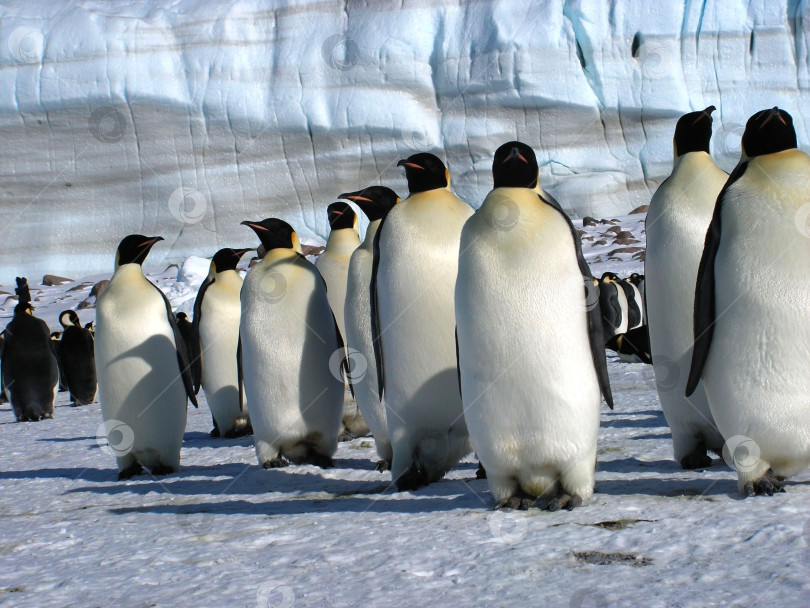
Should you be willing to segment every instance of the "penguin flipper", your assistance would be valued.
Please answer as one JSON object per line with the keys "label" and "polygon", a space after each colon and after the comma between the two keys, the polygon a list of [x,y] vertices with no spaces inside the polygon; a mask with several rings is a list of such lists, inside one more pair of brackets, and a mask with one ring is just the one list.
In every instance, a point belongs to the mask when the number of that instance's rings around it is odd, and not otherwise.
{"label": "penguin flipper", "polygon": [[455,332],[455,343],[456,353],[457,375],[458,381],[459,393],[463,400],[461,381],[460,360],[459,353],[459,349],[458,330],[456,325]]}
{"label": "penguin flipper", "polygon": [[342,336],[333,311],[332,314],[338,346],[338,350],[343,350],[344,355],[341,361],[341,367],[344,373],[344,377],[349,387],[350,392],[353,398],[355,398],[355,393],[350,373],[349,360],[349,354]]}
{"label": "penguin flipper", "polygon": [[718,196],[711,221],[705,237],[704,246],[696,281],[693,321],[694,331],[694,341],[692,358],[685,393],[689,397],[696,389],[702,375],[712,341],[714,323],[716,319],[715,298],[715,261],[721,238],[721,213],[724,195],[728,188],[743,175],[748,165],[748,160],[738,164],[723,187]]}
{"label": "penguin flipper", "polygon": [[387,216],[381,220],[373,241],[373,254],[372,273],[370,285],[371,333],[372,331],[372,344],[374,352],[378,381],[378,396],[382,401],[384,390],[384,371],[380,321],[378,311],[377,282],[380,259],[380,239]]}
{"label": "penguin flipper", "polygon": [[[586,310],[590,347],[599,386],[606,403],[612,410],[614,405],[607,368],[605,352],[605,344],[602,326],[601,310],[598,304],[594,306],[588,306]],[[593,279],[592,274],[582,252],[581,241],[571,220],[563,210],[560,204],[550,195],[544,192],[544,195],[537,194],[541,201],[558,211],[569,227],[575,248],[578,265],[584,280],[591,283]],[[584,288],[587,295],[587,284]]]}
{"label": "penguin flipper", "polygon": [[243,369],[242,352],[241,331],[238,336],[237,353],[237,363],[238,385],[240,411],[245,412],[246,410],[243,395]]}
{"label": "penguin flipper", "polygon": [[[604,306],[601,311],[604,323],[613,330],[621,326],[622,311],[617,292],[618,288],[614,286],[614,290],[601,289],[604,283],[600,283],[600,308],[604,301]],[[603,339],[611,340],[612,336],[606,336],[603,331]],[[606,326],[603,323],[603,328]]]}
{"label": "penguin flipper", "polygon": [[169,301],[163,292],[155,285],[150,282],[163,299],[166,309],[167,315],[167,319],[171,327],[174,336],[178,362],[182,379],[188,398],[195,407],[199,407],[196,398],[193,388],[193,382],[184,339],[178,327]]}
{"label": "penguin flipper", "polygon": [[201,321],[203,299],[206,291],[215,281],[215,277],[209,277],[202,283],[195,299],[193,310],[193,318],[191,328],[191,344],[189,345],[192,357],[191,362],[190,360],[193,389],[195,396],[199,392],[201,385],[201,374],[202,370],[201,361],[200,325]]}

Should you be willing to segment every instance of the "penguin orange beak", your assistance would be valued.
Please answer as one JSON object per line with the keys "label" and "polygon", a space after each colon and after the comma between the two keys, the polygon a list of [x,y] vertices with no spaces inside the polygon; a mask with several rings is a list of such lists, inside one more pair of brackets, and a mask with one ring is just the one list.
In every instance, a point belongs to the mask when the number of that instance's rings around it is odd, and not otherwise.
{"label": "penguin orange beak", "polygon": [[142,243],[138,244],[139,249],[141,247],[149,246],[153,245],[158,242],[164,240],[164,238],[160,236],[154,236],[156,237],[151,237]]}
{"label": "penguin orange beak", "polygon": [[776,106],[770,110],[767,118],[763,122],[758,129],[761,129],[766,126],[771,119],[776,118],[784,125],[787,124],[779,112],[779,108]]}
{"label": "penguin orange beak", "polygon": [[415,169],[424,170],[424,167],[421,166],[415,163],[411,162],[406,159],[401,159],[403,160],[398,161],[397,166],[402,166]]}
{"label": "penguin orange beak", "polygon": [[241,221],[240,225],[245,225],[251,228],[255,231],[267,231],[267,228],[258,223],[253,222],[245,220],[247,221]]}
{"label": "penguin orange beak", "polygon": [[362,196],[358,194],[352,193],[344,193],[340,195],[337,198],[349,200],[356,202],[374,202],[370,199]]}
{"label": "penguin orange beak", "polygon": [[509,155],[505,158],[503,162],[504,164],[516,158],[524,163],[528,162],[524,156],[520,153],[517,147],[513,147]]}

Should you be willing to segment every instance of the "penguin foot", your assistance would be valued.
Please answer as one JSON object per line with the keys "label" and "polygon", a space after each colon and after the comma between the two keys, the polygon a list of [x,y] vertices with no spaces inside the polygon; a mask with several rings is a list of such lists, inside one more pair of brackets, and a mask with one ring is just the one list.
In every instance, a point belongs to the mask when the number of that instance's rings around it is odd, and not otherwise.
{"label": "penguin foot", "polygon": [[171,474],[177,472],[173,468],[163,464],[159,464],[156,466],[151,468],[150,471],[153,476],[161,476]]}
{"label": "penguin foot", "polygon": [[479,462],[477,471],[476,472],[476,479],[485,479],[487,478],[487,474],[485,469],[482,463],[480,462]]}
{"label": "penguin foot", "polygon": [[396,479],[397,491],[412,491],[424,486],[428,485],[427,475],[414,464],[412,464],[411,467],[404,472]]}
{"label": "penguin foot", "polygon": [[349,431],[344,428],[340,433],[338,437],[338,441],[341,442],[346,442],[351,441],[355,439],[355,436],[349,432]]}
{"label": "penguin foot", "polygon": [[375,470],[381,473],[385,471],[391,471],[391,461],[389,460],[382,459],[377,462],[375,466]]}
{"label": "penguin foot", "polygon": [[566,493],[561,493],[552,499],[542,507],[543,509],[551,512],[555,512],[563,508],[570,511],[577,507],[581,506],[583,502],[582,498],[578,496],[572,496]]}
{"label": "penguin foot", "polygon": [[281,468],[289,466],[290,462],[284,457],[279,455],[275,458],[263,462],[262,465],[263,469],[268,469]]}
{"label": "penguin foot", "polygon": [[318,453],[313,450],[309,450],[305,459],[304,463],[313,465],[317,466],[321,468],[334,468],[334,462],[332,458]]}
{"label": "penguin foot", "polygon": [[253,434],[253,430],[251,426],[247,425],[239,428],[235,427],[225,433],[224,437],[229,439],[236,438],[244,436]]}
{"label": "penguin foot", "polygon": [[217,426],[216,426],[209,432],[208,436],[211,438],[219,438],[220,436],[220,432]]}
{"label": "penguin foot", "polygon": [[522,492],[518,492],[496,507],[496,508],[514,510],[527,510],[537,504],[537,498],[529,495]]}
{"label": "penguin foot", "polygon": [[784,479],[778,477],[773,473],[772,469],[769,469],[759,480],[746,484],[744,489],[747,497],[751,497],[759,495],[766,495],[771,496],[775,493],[785,492],[784,485]]}
{"label": "penguin foot", "polygon": [[688,470],[704,469],[711,466],[712,460],[706,453],[706,448],[702,445],[698,445],[693,451],[681,459],[680,463],[683,469]]}
{"label": "penguin foot", "polygon": [[139,475],[143,473],[143,467],[139,463],[135,462],[135,463],[124,469],[119,471],[118,478],[119,481],[129,479],[134,476]]}

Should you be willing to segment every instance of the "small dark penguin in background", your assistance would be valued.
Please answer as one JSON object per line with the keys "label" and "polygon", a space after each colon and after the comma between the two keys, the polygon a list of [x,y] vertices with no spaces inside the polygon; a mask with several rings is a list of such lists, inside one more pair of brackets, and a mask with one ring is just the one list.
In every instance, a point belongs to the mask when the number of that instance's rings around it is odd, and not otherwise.
{"label": "small dark penguin in background", "polygon": [[192,342],[192,323],[188,318],[187,314],[183,312],[178,312],[175,316],[175,321],[186,346],[188,360],[193,367],[195,357],[195,353],[191,346]]}
{"label": "small dark penguin in background", "polygon": [[78,314],[72,310],[66,310],[61,313],[59,319],[60,323],[64,329],[59,344],[59,348],[63,377],[71,396],[72,405],[77,406],[89,404],[96,400],[97,382],[94,351],[94,339],[92,334],[89,330],[82,327]]}
{"label": "small dark penguin in background", "polygon": [[2,375],[4,388],[9,399],[18,422],[37,421],[52,417],[58,376],[57,362],[50,345],[50,330],[44,321],[33,316],[33,309],[30,303],[30,292],[25,278],[17,278],[17,294],[20,300],[15,308],[13,318],[4,331],[2,358]]}

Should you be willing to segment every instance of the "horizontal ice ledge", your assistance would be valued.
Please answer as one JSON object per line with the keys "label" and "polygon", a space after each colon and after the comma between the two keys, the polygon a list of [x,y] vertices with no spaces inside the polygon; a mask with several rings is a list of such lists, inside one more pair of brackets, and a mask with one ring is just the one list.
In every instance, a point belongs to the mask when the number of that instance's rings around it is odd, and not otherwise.
{"label": "horizontal ice ledge", "polygon": [[324,210],[338,193],[381,182],[406,195],[405,179],[395,161],[418,150],[432,150],[447,160],[455,191],[477,208],[491,186],[490,166],[493,150],[507,139],[519,138],[535,147],[541,166],[541,181],[571,215],[617,216],[646,203],[671,166],[673,124],[680,113],[716,104],[713,150],[720,165],[729,171],[737,161],[743,124],[754,111],[777,104],[793,114],[801,145],[807,144],[807,104],[799,103],[808,83],[807,3],[651,3],[594,1],[523,4],[511,2],[428,7],[415,3],[258,3],[233,8],[228,2],[157,2],[123,6],[86,1],[59,7],[17,2],[0,10],[0,173],[1,279],[8,283],[14,275],[75,274],[110,271],[117,242],[127,233],[161,234],[170,245],[154,251],[168,262],[194,255],[211,256],[218,247],[256,245],[254,236],[238,222],[276,215],[289,220],[305,242],[322,242],[328,231]]}

